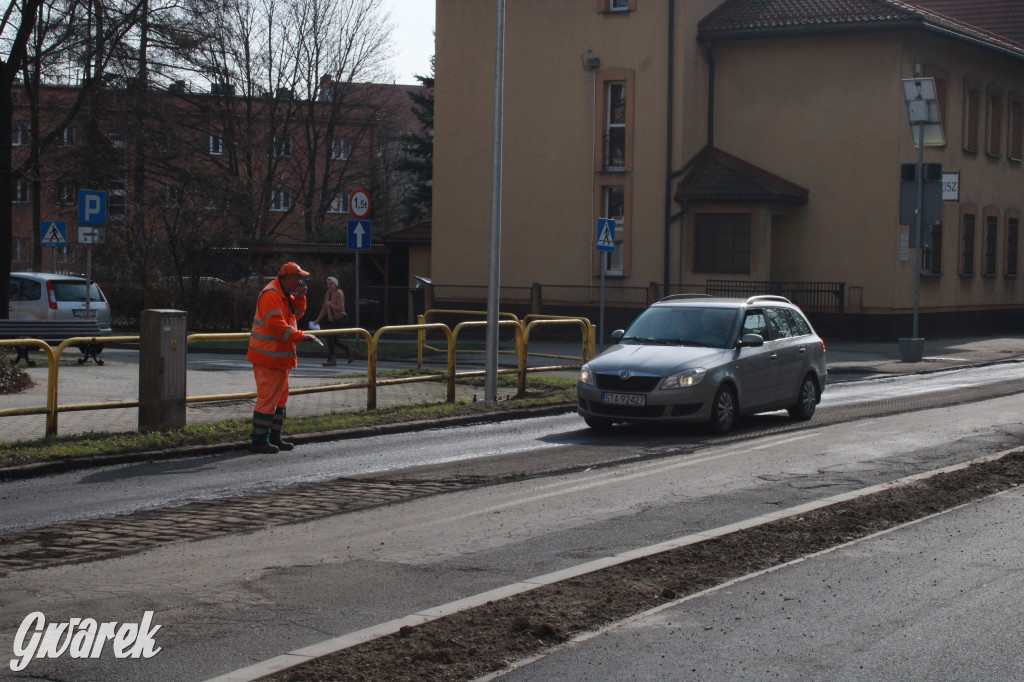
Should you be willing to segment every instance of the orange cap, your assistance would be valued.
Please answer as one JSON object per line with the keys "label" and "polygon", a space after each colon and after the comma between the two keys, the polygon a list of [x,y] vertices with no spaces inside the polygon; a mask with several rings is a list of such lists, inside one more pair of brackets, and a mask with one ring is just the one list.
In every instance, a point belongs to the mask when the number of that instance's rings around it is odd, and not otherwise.
{"label": "orange cap", "polygon": [[308,276],[310,273],[304,270],[295,262],[290,262],[283,264],[278,275],[281,276],[296,274],[302,276]]}

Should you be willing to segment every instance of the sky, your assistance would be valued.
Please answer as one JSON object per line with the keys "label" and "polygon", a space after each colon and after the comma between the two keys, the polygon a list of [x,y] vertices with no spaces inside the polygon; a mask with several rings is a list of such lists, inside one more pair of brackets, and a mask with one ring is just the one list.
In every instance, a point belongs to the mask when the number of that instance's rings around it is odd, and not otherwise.
{"label": "sky", "polygon": [[383,0],[390,12],[395,26],[395,55],[393,66],[396,76],[396,82],[402,84],[416,84],[415,74],[429,75],[430,64],[429,60],[434,51],[435,0]]}

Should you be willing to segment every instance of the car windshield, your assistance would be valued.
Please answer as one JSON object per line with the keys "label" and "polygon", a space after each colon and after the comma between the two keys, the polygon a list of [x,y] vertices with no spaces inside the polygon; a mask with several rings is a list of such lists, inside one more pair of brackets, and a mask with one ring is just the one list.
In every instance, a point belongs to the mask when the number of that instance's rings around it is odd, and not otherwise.
{"label": "car windshield", "polygon": [[624,333],[621,341],[645,344],[682,345],[703,346],[717,348],[724,348],[728,347],[736,317],[736,309],[726,308],[669,306],[654,306],[642,313]]}
{"label": "car windshield", "polygon": [[[66,302],[85,302],[86,283],[77,281],[55,281],[51,282],[55,296],[57,301]],[[90,302],[102,302],[103,298],[96,283],[92,283],[90,290]]]}

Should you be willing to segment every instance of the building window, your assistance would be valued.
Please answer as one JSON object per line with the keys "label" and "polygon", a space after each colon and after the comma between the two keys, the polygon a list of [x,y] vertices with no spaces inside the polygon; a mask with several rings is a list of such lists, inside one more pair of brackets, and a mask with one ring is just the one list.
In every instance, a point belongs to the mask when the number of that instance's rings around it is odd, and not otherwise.
{"label": "building window", "polygon": [[125,149],[127,146],[127,142],[124,133],[118,129],[111,129],[109,133],[109,139],[111,146],[115,149]]}
{"label": "building window", "polygon": [[330,213],[334,213],[339,214],[348,213],[349,207],[349,198],[347,194],[342,192],[334,195],[329,206],[328,211]]}
{"label": "building window", "polygon": [[715,213],[713,214],[696,214],[695,219],[694,244],[694,272],[732,274],[750,274],[752,214],[746,213]]}
{"label": "building window", "polygon": [[288,211],[291,207],[291,196],[289,190],[273,190],[271,194],[270,209],[272,211]]}
{"label": "building window", "polygon": [[1008,140],[1007,155],[1012,160],[1019,161],[1024,159],[1024,98],[1018,93],[1011,93],[1009,97],[1008,110],[1008,121],[1007,130]]}
{"label": "building window", "polygon": [[284,135],[286,136],[276,136],[274,139],[272,152],[274,157],[281,158],[287,158],[292,156],[292,141],[290,136]]}
{"label": "building window", "polygon": [[985,219],[984,252],[984,264],[983,275],[991,277],[996,275],[997,240],[998,216],[994,215],[987,215]]}
{"label": "building window", "polygon": [[123,227],[126,222],[127,196],[126,187],[127,168],[123,166],[112,168],[111,178],[108,183],[107,202],[107,227]]}
{"label": "building window", "polygon": [[960,274],[963,276],[974,276],[974,270],[975,230],[975,214],[964,214],[962,218],[961,243],[961,263]]}
{"label": "building window", "polygon": [[27,146],[30,142],[30,130],[28,124],[23,122],[15,122],[12,127],[12,146]]}
{"label": "building window", "polygon": [[963,147],[965,151],[977,152],[978,148],[978,135],[980,111],[980,88],[974,83],[969,80],[965,83],[963,128]]}
{"label": "building window", "polygon": [[222,133],[209,133],[207,136],[207,150],[210,155],[222,155],[226,153],[226,148],[224,136]]}
{"label": "building window", "polygon": [[[27,263],[29,260],[29,240],[25,239],[12,239],[12,261],[16,263]],[[12,300],[17,300],[13,297],[12,295]]]}
{"label": "building window", "polygon": [[615,219],[615,250],[609,254],[606,274],[621,276],[624,275],[624,250],[626,226],[625,222],[625,187],[621,185],[604,187],[603,196],[602,217]]}
{"label": "building window", "polygon": [[932,225],[930,226],[922,226],[924,237],[921,250],[921,273],[927,275],[941,275],[942,247],[942,225]]}
{"label": "building window", "polygon": [[12,202],[18,204],[24,204],[29,202],[29,183],[24,177],[16,180],[14,184]]}
{"label": "building window", "polygon": [[1018,273],[1018,248],[1019,226],[1019,218],[1015,217],[1007,218],[1006,253],[1005,275],[1009,277],[1016,277]]}
{"label": "building window", "polygon": [[630,7],[630,0],[608,0],[608,4],[607,9],[612,12],[621,11],[629,11]]}
{"label": "building window", "polygon": [[158,194],[161,207],[168,209],[180,207],[181,192],[179,187],[167,184],[161,184],[158,189]]}
{"label": "building window", "polygon": [[56,201],[58,205],[71,206],[75,204],[77,200],[77,190],[75,184],[70,182],[58,182],[56,188]]}
{"label": "building window", "polygon": [[74,146],[75,140],[75,131],[73,127],[68,127],[62,130],[58,136],[58,147],[69,147]]}
{"label": "building window", "polygon": [[1001,153],[1001,120],[1003,105],[1002,91],[994,86],[990,86],[988,90],[987,99],[988,106],[986,124],[986,151],[989,156],[999,157]]}
{"label": "building window", "polygon": [[608,172],[620,172],[626,170],[626,103],[627,87],[625,81],[611,81],[606,84],[606,112],[604,126],[604,142],[603,169]]}
{"label": "building window", "polygon": [[330,146],[330,158],[333,160],[347,160],[350,158],[351,150],[351,145],[348,139],[332,139]]}

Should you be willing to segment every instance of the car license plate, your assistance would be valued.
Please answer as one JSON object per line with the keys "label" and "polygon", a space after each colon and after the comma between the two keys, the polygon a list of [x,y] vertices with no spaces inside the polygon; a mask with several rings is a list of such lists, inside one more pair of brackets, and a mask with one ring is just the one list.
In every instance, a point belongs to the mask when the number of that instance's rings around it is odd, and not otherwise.
{"label": "car license plate", "polygon": [[602,393],[601,400],[603,404],[635,406],[646,406],[646,395],[642,394],[606,393]]}
{"label": "car license plate", "polygon": [[81,318],[88,317],[97,317],[98,310],[94,308],[88,310],[84,309],[79,309],[73,310],[73,316]]}

